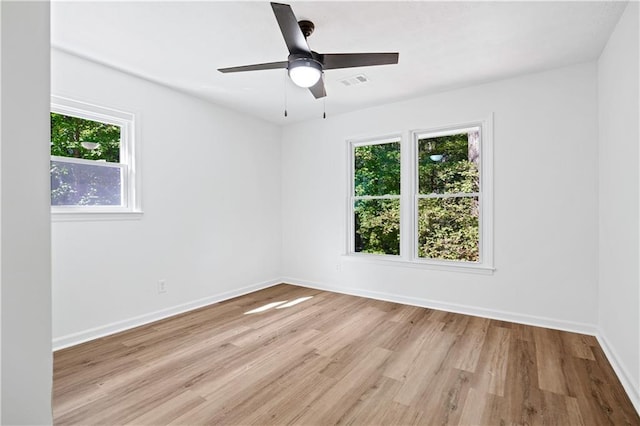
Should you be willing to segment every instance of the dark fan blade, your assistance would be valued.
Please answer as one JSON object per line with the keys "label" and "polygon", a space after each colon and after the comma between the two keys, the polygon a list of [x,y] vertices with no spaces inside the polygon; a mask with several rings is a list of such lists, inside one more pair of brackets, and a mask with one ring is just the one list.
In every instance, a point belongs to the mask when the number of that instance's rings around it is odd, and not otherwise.
{"label": "dark fan blade", "polygon": [[315,85],[310,87],[309,89],[316,99],[318,99],[326,96],[326,90],[324,84],[324,76],[322,76]]}
{"label": "dark fan blade", "polygon": [[343,53],[341,54],[321,54],[323,66],[324,69],[334,69],[356,67],[381,65],[394,64],[398,63],[399,53]]}
{"label": "dark fan blade", "polygon": [[279,62],[265,63],[225,68],[218,69],[219,72],[226,73],[262,70],[278,69],[287,68],[289,62],[285,61],[281,61]]}
{"label": "dark fan blade", "polygon": [[290,54],[297,54],[306,53],[310,54],[310,49],[304,35],[290,6],[285,4],[271,3],[272,8],[280,28]]}

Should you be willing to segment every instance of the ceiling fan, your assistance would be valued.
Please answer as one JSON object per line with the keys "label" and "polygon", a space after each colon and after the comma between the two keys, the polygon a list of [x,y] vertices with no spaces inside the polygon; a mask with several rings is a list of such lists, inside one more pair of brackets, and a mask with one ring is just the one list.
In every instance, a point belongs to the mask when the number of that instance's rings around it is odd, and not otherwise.
{"label": "ceiling fan", "polygon": [[289,51],[288,61],[273,62],[217,69],[223,73],[227,73],[286,68],[291,79],[298,86],[309,89],[315,98],[321,98],[326,96],[326,92],[323,77],[324,70],[379,65],[398,64],[399,53],[343,53],[323,54],[310,50],[306,39],[313,33],[315,26],[311,21],[303,20],[298,22],[290,5],[271,2],[271,6]]}

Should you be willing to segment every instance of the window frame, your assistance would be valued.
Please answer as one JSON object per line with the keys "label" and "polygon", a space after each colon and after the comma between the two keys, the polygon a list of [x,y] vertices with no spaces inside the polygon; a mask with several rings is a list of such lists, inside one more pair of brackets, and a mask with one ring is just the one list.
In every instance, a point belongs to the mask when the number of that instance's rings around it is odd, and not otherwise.
{"label": "window frame", "polygon": [[[374,137],[348,140],[348,204],[347,238],[344,259],[393,265],[438,270],[484,274],[492,274],[494,270],[493,247],[493,114],[483,119],[465,121],[452,124],[405,131],[391,136]],[[418,140],[427,137],[438,137],[467,131],[476,128],[480,131],[479,149],[480,153],[480,185],[478,193],[463,193],[465,197],[477,195],[479,200],[479,262],[473,262],[458,260],[432,259],[418,256],[418,200],[422,198],[447,198],[456,194],[438,194],[434,196],[419,193],[418,178]],[[355,147],[372,144],[376,141],[380,143],[397,141],[399,137],[401,148],[400,228],[400,256],[392,255],[355,252],[354,198]]]}
{"label": "window frame", "polygon": [[119,163],[103,162],[98,162],[70,157],[56,156],[51,155],[50,159],[54,161],[122,169],[121,198],[122,204],[117,206],[101,205],[63,206],[51,206],[52,219],[57,221],[78,220],[110,220],[138,218],[142,213],[140,199],[140,182],[137,171],[137,155],[135,135],[135,114],[92,104],[60,96],[51,95],[51,112],[93,121],[119,126],[121,130],[120,139],[120,159]]}

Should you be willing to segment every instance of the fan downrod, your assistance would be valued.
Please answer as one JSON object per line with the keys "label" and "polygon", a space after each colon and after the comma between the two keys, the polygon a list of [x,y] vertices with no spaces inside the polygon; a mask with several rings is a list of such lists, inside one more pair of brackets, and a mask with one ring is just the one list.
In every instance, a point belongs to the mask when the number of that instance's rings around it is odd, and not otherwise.
{"label": "fan downrod", "polygon": [[308,38],[313,32],[315,28],[315,26],[312,21],[306,20],[299,20],[298,24],[305,38]]}

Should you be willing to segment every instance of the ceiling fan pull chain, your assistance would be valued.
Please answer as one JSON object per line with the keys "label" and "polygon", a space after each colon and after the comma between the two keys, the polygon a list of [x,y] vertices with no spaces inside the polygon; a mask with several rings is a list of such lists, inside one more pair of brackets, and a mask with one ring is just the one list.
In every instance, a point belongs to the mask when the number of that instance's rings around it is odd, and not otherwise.
{"label": "ceiling fan pull chain", "polygon": [[323,119],[326,119],[326,97],[323,97]]}
{"label": "ceiling fan pull chain", "polygon": [[284,117],[286,117],[288,116],[287,107],[287,75],[285,72],[284,77]]}

